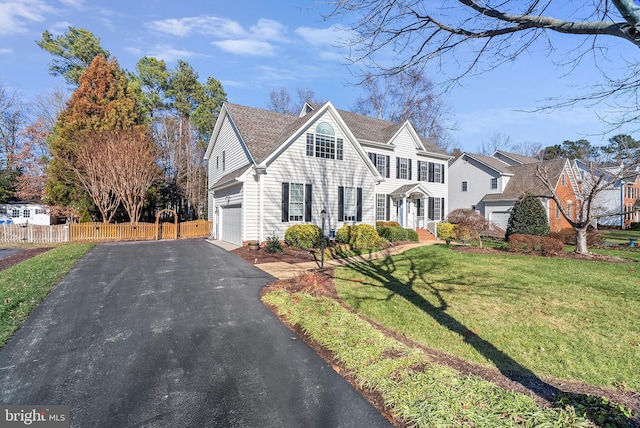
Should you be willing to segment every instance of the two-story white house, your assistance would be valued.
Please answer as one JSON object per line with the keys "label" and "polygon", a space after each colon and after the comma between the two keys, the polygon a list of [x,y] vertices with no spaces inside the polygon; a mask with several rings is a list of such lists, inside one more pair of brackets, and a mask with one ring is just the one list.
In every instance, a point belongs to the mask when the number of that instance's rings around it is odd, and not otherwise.
{"label": "two-story white house", "polygon": [[205,155],[209,168],[208,180],[209,218],[213,220],[215,238],[237,244],[252,240],[264,241],[270,235],[282,239],[287,226],[299,223],[321,224],[321,212],[326,211],[326,231],[337,230],[344,225],[364,223],[374,226],[376,221],[397,221],[406,228],[434,228],[447,211],[447,163],[450,158],[446,153],[420,137],[409,122],[397,124],[336,109],[331,102],[321,104],[306,103],[299,117],[228,103],[223,105]]}

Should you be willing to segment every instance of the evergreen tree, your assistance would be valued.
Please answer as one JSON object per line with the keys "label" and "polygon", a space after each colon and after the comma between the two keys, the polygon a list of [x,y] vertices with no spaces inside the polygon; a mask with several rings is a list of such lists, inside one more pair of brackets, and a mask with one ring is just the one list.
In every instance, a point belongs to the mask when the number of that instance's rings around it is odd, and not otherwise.
{"label": "evergreen tree", "polygon": [[92,204],[74,172],[77,152],[81,143],[91,131],[108,130],[144,129],[144,118],[129,87],[126,75],[115,60],[108,61],[103,55],[97,55],[79,79],[79,85],[69,101],[66,108],[59,116],[49,141],[51,160],[47,168],[48,177],[45,189],[45,203],[64,207],[71,206],[77,208],[91,208]]}
{"label": "evergreen tree", "polygon": [[545,208],[537,197],[527,194],[520,198],[515,204],[508,222],[506,233],[506,239],[508,240],[510,235],[515,234],[522,234],[544,236],[548,236],[550,232],[548,217]]}

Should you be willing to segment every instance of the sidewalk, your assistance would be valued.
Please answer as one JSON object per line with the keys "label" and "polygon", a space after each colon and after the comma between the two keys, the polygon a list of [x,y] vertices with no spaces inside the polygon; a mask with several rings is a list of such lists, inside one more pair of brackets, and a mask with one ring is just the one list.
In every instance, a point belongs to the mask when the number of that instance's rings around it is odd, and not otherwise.
{"label": "sidewalk", "polygon": [[[353,263],[370,261],[375,259],[382,258],[398,254],[417,247],[428,245],[436,244],[442,241],[429,241],[423,242],[403,244],[396,246],[390,247],[384,250],[373,253],[340,259],[325,260],[324,267],[334,267]],[[309,262],[293,264],[282,262],[276,262],[272,263],[267,263],[255,264],[254,266],[279,279],[286,279],[301,275],[303,273],[317,269],[318,265],[314,262]]]}

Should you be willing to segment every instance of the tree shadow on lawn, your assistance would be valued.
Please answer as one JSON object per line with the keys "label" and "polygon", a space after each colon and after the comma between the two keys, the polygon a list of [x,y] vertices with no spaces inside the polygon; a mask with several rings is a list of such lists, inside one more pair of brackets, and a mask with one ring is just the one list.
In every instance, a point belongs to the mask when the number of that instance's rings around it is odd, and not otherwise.
{"label": "tree shadow on lawn", "polygon": [[[426,276],[430,272],[434,272],[443,269],[451,269],[448,264],[434,258],[418,258],[405,254],[396,257],[400,264],[409,263],[408,268],[402,267],[408,274],[407,282],[401,282],[393,275],[398,269],[393,257],[388,257],[383,260],[351,264],[346,267],[373,279],[395,294],[402,297],[414,305],[450,331],[459,335],[461,339],[494,364],[502,375],[555,406],[562,406],[573,403],[578,414],[591,420],[597,424],[603,424],[603,414],[610,423],[613,418],[620,426],[639,427],[638,421],[629,417],[616,404],[601,399],[596,405],[585,405],[594,402],[593,396],[585,394],[569,393],[547,383],[526,367],[488,341],[484,339],[461,322],[446,312],[448,305],[441,293]],[[414,290],[414,285],[418,279],[438,302],[437,306],[427,300]],[[448,281],[460,284],[459,280],[454,278]],[[473,285],[473,280],[467,280],[466,285]],[[353,280],[344,278],[347,282]]]}

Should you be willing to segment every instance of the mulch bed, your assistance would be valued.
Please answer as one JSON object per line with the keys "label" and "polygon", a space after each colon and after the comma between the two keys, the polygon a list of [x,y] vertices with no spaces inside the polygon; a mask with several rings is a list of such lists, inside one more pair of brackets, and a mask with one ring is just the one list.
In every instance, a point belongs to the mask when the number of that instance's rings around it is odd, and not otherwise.
{"label": "mulch bed", "polygon": [[252,264],[256,264],[276,262],[283,262],[291,264],[306,262],[314,262],[314,255],[308,250],[295,249],[283,246],[283,252],[271,254],[266,251],[265,246],[261,246],[259,250],[253,250],[248,247],[250,246],[245,246],[232,250],[231,252]]}
{"label": "mulch bed", "polygon": [[51,249],[51,247],[43,247],[39,248],[34,248],[23,250],[15,254],[0,259],[0,271],[7,269],[13,266]]}
{"label": "mulch bed", "polygon": [[[640,415],[640,396],[638,392],[619,389],[605,388],[589,385],[581,382],[560,380],[546,377],[539,380],[519,379],[515,376],[508,376],[493,368],[483,366],[443,352],[425,347],[396,332],[382,326],[363,316],[358,314],[385,334],[408,346],[422,349],[434,362],[453,368],[463,375],[474,375],[494,383],[502,388],[532,396],[543,406],[553,405],[548,398],[557,390],[566,393],[600,396],[633,409],[636,413]],[[263,294],[279,289],[292,293],[306,292],[316,296],[325,296],[337,300],[342,306],[356,313],[339,299],[335,286],[334,272],[332,268],[325,268],[294,278],[275,282],[268,285],[262,290]],[[404,423],[384,408],[384,403],[380,394],[360,388],[342,364],[336,359],[331,351],[314,341],[296,325],[290,325],[285,319],[278,317],[302,338],[305,342],[364,396],[396,427],[405,427]],[[479,253],[496,253],[502,254],[506,252],[494,249],[460,246],[455,250]],[[536,381],[536,393],[524,386],[533,382]],[[605,261],[618,262],[629,262],[626,259],[611,258]],[[269,308],[276,314],[274,308]]]}

